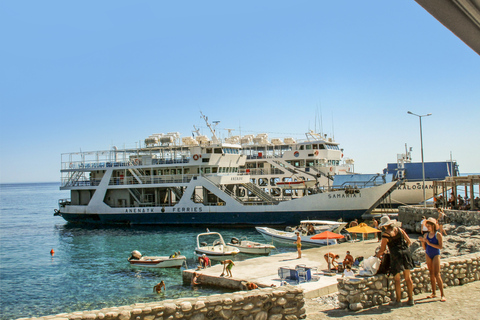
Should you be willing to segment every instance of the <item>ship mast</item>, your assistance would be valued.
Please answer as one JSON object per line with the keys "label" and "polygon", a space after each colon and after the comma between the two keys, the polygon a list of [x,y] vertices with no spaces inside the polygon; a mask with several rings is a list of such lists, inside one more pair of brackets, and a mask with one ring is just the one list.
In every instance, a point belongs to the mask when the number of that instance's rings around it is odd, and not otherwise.
{"label": "ship mast", "polygon": [[208,117],[206,117],[200,110],[201,116],[204,120],[205,121],[207,126],[210,130],[212,134],[212,139],[213,143],[217,144],[221,143],[220,142],[217,137],[215,132],[215,128],[218,124],[221,121],[216,121],[212,122],[214,123],[213,127],[208,121]]}

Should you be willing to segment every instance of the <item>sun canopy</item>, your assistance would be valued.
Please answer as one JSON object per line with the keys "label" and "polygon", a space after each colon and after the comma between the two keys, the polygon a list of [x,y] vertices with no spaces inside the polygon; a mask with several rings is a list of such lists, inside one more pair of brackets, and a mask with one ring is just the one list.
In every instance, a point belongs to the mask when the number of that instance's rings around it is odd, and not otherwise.
{"label": "sun canopy", "polygon": [[317,239],[317,240],[324,239],[339,239],[344,238],[344,236],[340,234],[334,233],[330,231],[324,231],[324,232],[317,234],[311,237],[310,239],[314,240]]}
{"label": "sun canopy", "polygon": [[349,232],[352,233],[367,233],[365,234],[372,233],[382,232],[379,230],[369,226],[364,223],[361,223],[360,225],[345,229]]}

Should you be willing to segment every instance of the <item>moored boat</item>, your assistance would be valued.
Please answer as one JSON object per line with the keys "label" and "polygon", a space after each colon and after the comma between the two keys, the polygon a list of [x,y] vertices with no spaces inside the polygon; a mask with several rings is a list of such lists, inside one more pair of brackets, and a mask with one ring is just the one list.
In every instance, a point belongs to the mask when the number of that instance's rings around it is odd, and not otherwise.
{"label": "moored boat", "polygon": [[131,266],[139,267],[158,268],[179,268],[186,265],[186,257],[182,255],[168,256],[142,256],[136,249],[128,259]]}
{"label": "moored boat", "polygon": [[[296,246],[295,242],[297,238],[295,231],[284,231],[271,228],[267,227],[254,227],[267,241],[272,241],[272,242],[290,246]],[[311,239],[315,234],[308,235],[304,233],[300,235],[302,247],[316,247],[321,246],[334,245],[338,243],[336,239]]]}
{"label": "moored boat", "polygon": [[221,234],[217,232],[205,232],[197,235],[195,253],[199,258],[204,254],[212,260],[220,260],[231,259],[241,251],[237,248],[226,244]]}
{"label": "moored boat", "polygon": [[240,253],[251,254],[266,255],[270,254],[271,250],[277,248],[273,245],[269,244],[265,244],[244,239],[240,240],[236,238],[232,238],[229,244],[227,245],[238,248],[240,251]]}

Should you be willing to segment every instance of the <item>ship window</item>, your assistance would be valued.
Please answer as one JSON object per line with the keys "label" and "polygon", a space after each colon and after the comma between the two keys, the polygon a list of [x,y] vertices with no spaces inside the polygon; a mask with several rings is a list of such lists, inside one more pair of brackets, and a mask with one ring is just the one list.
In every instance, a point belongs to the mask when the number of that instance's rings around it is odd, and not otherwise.
{"label": "ship window", "polygon": [[212,151],[212,148],[207,148],[206,151],[206,153],[210,153],[211,155]]}
{"label": "ship window", "polygon": [[318,149],[318,145],[316,144],[314,144],[312,145],[314,150],[317,149]]}
{"label": "ship window", "polygon": [[267,186],[268,184],[268,179],[266,178],[259,178],[258,181],[258,185],[261,186]]}
{"label": "ship window", "polygon": [[214,167],[213,169],[212,167],[212,173],[217,173],[218,168]]}
{"label": "ship window", "polygon": [[220,148],[215,148],[214,151],[215,154],[222,154],[222,149]]}
{"label": "ship window", "polygon": [[325,149],[325,145],[324,144],[320,144],[319,146],[320,148],[318,149]]}
{"label": "ship window", "polygon": [[306,150],[311,150],[312,149],[312,145],[306,145]]}
{"label": "ship window", "polygon": [[300,145],[299,151],[300,150],[304,150],[304,145]]}

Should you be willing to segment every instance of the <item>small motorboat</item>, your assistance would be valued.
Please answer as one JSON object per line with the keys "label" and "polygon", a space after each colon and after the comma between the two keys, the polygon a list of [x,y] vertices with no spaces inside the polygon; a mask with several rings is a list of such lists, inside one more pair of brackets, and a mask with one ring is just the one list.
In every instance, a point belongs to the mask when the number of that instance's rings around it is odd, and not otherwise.
{"label": "small motorboat", "polygon": [[[263,235],[266,240],[285,245],[295,246],[296,236],[295,232],[299,230],[301,239],[302,246],[309,247],[323,246],[330,245],[334,245],[338,243],[336,239],[311,239],[311,237],[324,231],[330,231],[336,233],[340,233],[347,223],[341,222],[322,220],[302,220],[301,225],[297,228],[287,228],[287,232],[266,227],[256,227],[256,230]],[[313,232],[309,233],[307,229],[309,225],[313,228]]]}
{"label": "small motorboat", "polygon": [[276,248],[275,246],[268,244],[264,244],[244,239],[245,240],[240,240],[234,237],[233,237],[228,245],[231,246],[238,248],[240,251],[240,253],[253,254],[264,255],[268,255],[271,251],[271,250]]}
{"label": "small motorboat", "polygon": [[138,250],[134,250],[128,260],[131,266],[145,267],[156,268],[179,268],[186,264],[186,257],[182,255],[176,253],[170,256],[143,256]]}
{"label": "small motorboat", "polygon": [[[209,232],[205,233],[197,234],[197,245],[195,249],[195,252],[198,257],[202,256],[204,254],[212,260],[221,260],[230,259],[240,252],[238,248],[226,244],[223,238],[220,233],[214,232]],[[209,241],[210,245],[206,242]]]}

